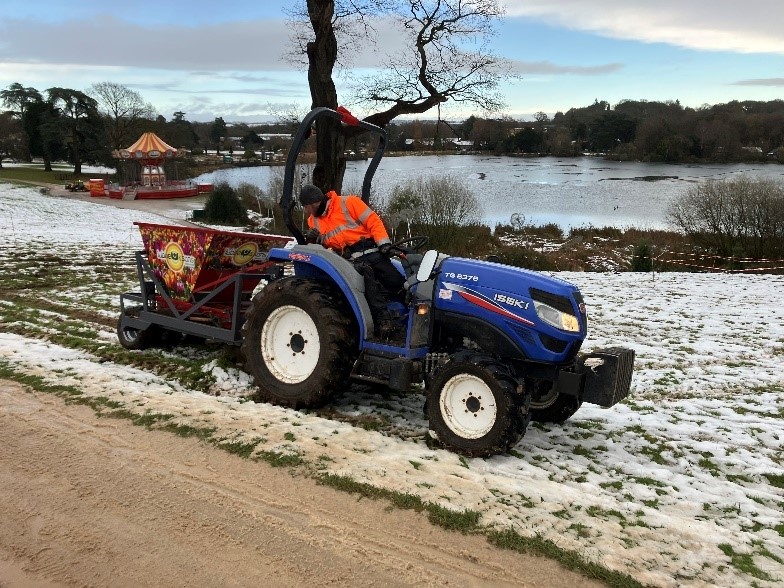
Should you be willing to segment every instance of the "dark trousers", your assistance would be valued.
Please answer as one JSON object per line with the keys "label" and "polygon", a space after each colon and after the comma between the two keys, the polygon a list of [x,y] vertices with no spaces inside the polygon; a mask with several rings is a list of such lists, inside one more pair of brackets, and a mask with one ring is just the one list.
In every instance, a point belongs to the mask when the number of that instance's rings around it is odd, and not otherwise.
{"label": "dark trousers", "polygon": [[387,302],[391,300],[403,300],[403,292],[404,278],[391,262],[389,258],[375,251],[351,260],[359,273],[363,275],[365,286],[365,295],[376,326],[382,320],[390,318],[387,311]]}

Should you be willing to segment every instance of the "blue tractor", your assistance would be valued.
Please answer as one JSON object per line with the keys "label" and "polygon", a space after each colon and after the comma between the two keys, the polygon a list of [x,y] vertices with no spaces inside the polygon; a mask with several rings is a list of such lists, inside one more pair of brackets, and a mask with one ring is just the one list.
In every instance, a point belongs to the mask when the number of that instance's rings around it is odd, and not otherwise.
{"label": "blue tractor", "polygon": [[408,238],[393,245],[400,256],[395,262],[406,278],[406,301],[389,302],[389,311],[400,321],[400,333],[386,339],[374,336],[373,320],[364,293],[364,279],[349,261],[320,245],[306,243],[293,218],[296,157],[317,117],[331,117],[377,135],[380,141],[364,179],[362,198],[368,201],[372,177],[387,145],[384,129],[324,107],[310,111],[295,135],[286,165],[281,203],[286,224],[298,243],[269,251],[268,260],[294,266],[284,276],[272,280],[254,296],[242,327],[242,347],[247,371],[253,375],[261,400],[295,408],[324,406],[352,380],[405,392],[415,385],[424,384],[430,438],[438,444],[468,456],[486,456],[507,451],[521,440],[531,419],[543,422],[564,422],[585,402],[611,407],[629,395],[635,351],[617,347],[582,354],[580,347],[588,332],[585,303],[576,285],[535,272],[490,261],[452,257],[431,249],[423,254],[415,252],[427,242],[425,237]]}

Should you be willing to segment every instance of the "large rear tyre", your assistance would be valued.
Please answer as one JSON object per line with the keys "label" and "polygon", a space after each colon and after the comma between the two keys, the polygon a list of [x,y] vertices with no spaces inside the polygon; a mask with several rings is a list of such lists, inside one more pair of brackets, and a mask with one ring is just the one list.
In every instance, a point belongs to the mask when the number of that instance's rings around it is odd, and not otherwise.
{"label": "large rear tyre", "polygon": [[473,352],[465,351],[454,354],[444,366],[434,375],[427,393],[427,415],[429,419],[431,436],[450,449],[467,456],[480,457],[506,452],[523,437],[528,423],[528,394],[516,381],[506,366],[491,357]]}
{"label": "large rear tyre", "polygon": [[340,390],[345,387],[358,352],[355,329],[352,324],[351,313],[344,300],[327,286],[314,281],[297,278],[286,278],[272,283],[256,295],[243,328],[244,341],[242,347],[246,368],[254,378],[260,400],[294,408],[322,407]]}
{"label": "large rear tyre", "polygon": [[576,396],[559,394],[547,383],[546,385],[548,389],[539,394],[534,394],[530,406],[531,420],[544,423],[562,423],[569,419],[580,407],[582,403]]}

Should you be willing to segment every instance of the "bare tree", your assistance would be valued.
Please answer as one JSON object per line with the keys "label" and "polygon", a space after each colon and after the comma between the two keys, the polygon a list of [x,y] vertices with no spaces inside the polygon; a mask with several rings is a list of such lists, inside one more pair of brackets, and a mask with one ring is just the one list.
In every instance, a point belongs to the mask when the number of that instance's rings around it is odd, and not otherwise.
{"label": "bare tree", "polygon": [[[407,11],[400,15],[400,23],[410,45],[410,51],[391,56],[384,71],[380,75],[356,88],[367,88],[357,97],[366,103],[383,104],[387,109],[368,116],[366,120],[383,127],[398,116],[405,114],[419,114],[448,101],[469,103],[488,112],[495,112],[503,108],[504,104],[497,90],[499,80],[511,74],[506,62],[492,53],[487,45],[495,22],[504,12],[497,0],[406,0]],[[480,39],[475,49],[466,49],[469,40]]]}
{"label": "bare tree", "polygon": [[768,179],[741,176],[728,180],[720,181],[710,180],[694,186],[671,203],[667,213],[668,221],[698,244],[706,247],[723,256],[736,255],[775,258],[781,256],[784,252],[784,184]]}
{"label": "bare tree", "polygon": [[[507,63],[489,50],[488,42],[503,11],[498,0],[401,0],[382,2],[378,0],[306,0],[307,18],[310,28],[307,38],[302,36],[302,27],[292,29],[297,36],[295,44],[308,58],[308,78],[313,107],[324,106],[335,109],[339,104],[333,76],[335,67],[351,58],[349,48],[356,52],[360,35],[370,43],[374,42],[376,34],[374,23],[396,21],[406,42],[407,50],[388,56],[386,68],[377,76],[354,86],[354,102],[381,108],[364,119],[383,128],[397,116],[423,113],[448,101],[470,103],[491,113],[504,107],[497,87],[500,80],[512,75]],[[313,180],[323,189],[341,189],[345,164],[342,155],[346,137],[338,122],[323,116],[317,123],[317,168],[321,173]],[[304,15],[293,12],[295,18]]]}
{"label": "bare tree", "polygon": [[460,238],[461,228],[479,223],[481,218],[481,205],[475,194],[455,176],[443,176],[411,179],[394,187],[387,208],[385,216],[397,227],[400,222],[405,222],[409,229],[416,228],[416,234],[427,235],[430,240],[430,245],[440,250],[453,250]]}
{"label": "bare tree", "polygon": [[123,85],[111,82],[101,82],[90,87],[89,93],[97,102],[101,111],[107,118],[107,131],[111,144],[112,149],[118,150],[131,144],[140,130],[139,125],[141,121],[154,119],[156,109],[150,104],[145,102],[139,93]]}

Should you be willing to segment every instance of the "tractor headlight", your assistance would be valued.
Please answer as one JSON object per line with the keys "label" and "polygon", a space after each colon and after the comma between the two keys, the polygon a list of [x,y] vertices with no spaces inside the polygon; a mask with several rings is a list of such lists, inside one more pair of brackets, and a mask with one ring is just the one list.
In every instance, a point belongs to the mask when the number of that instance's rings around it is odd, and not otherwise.
{"label": "tractor headlight", "polygon": [[580,326],[577,317],[572,314],[564,312],[542,302],[534,300],[533,302],[535,310],[539,318],[544,322],[556,328],[571,332],[579,332]]}

